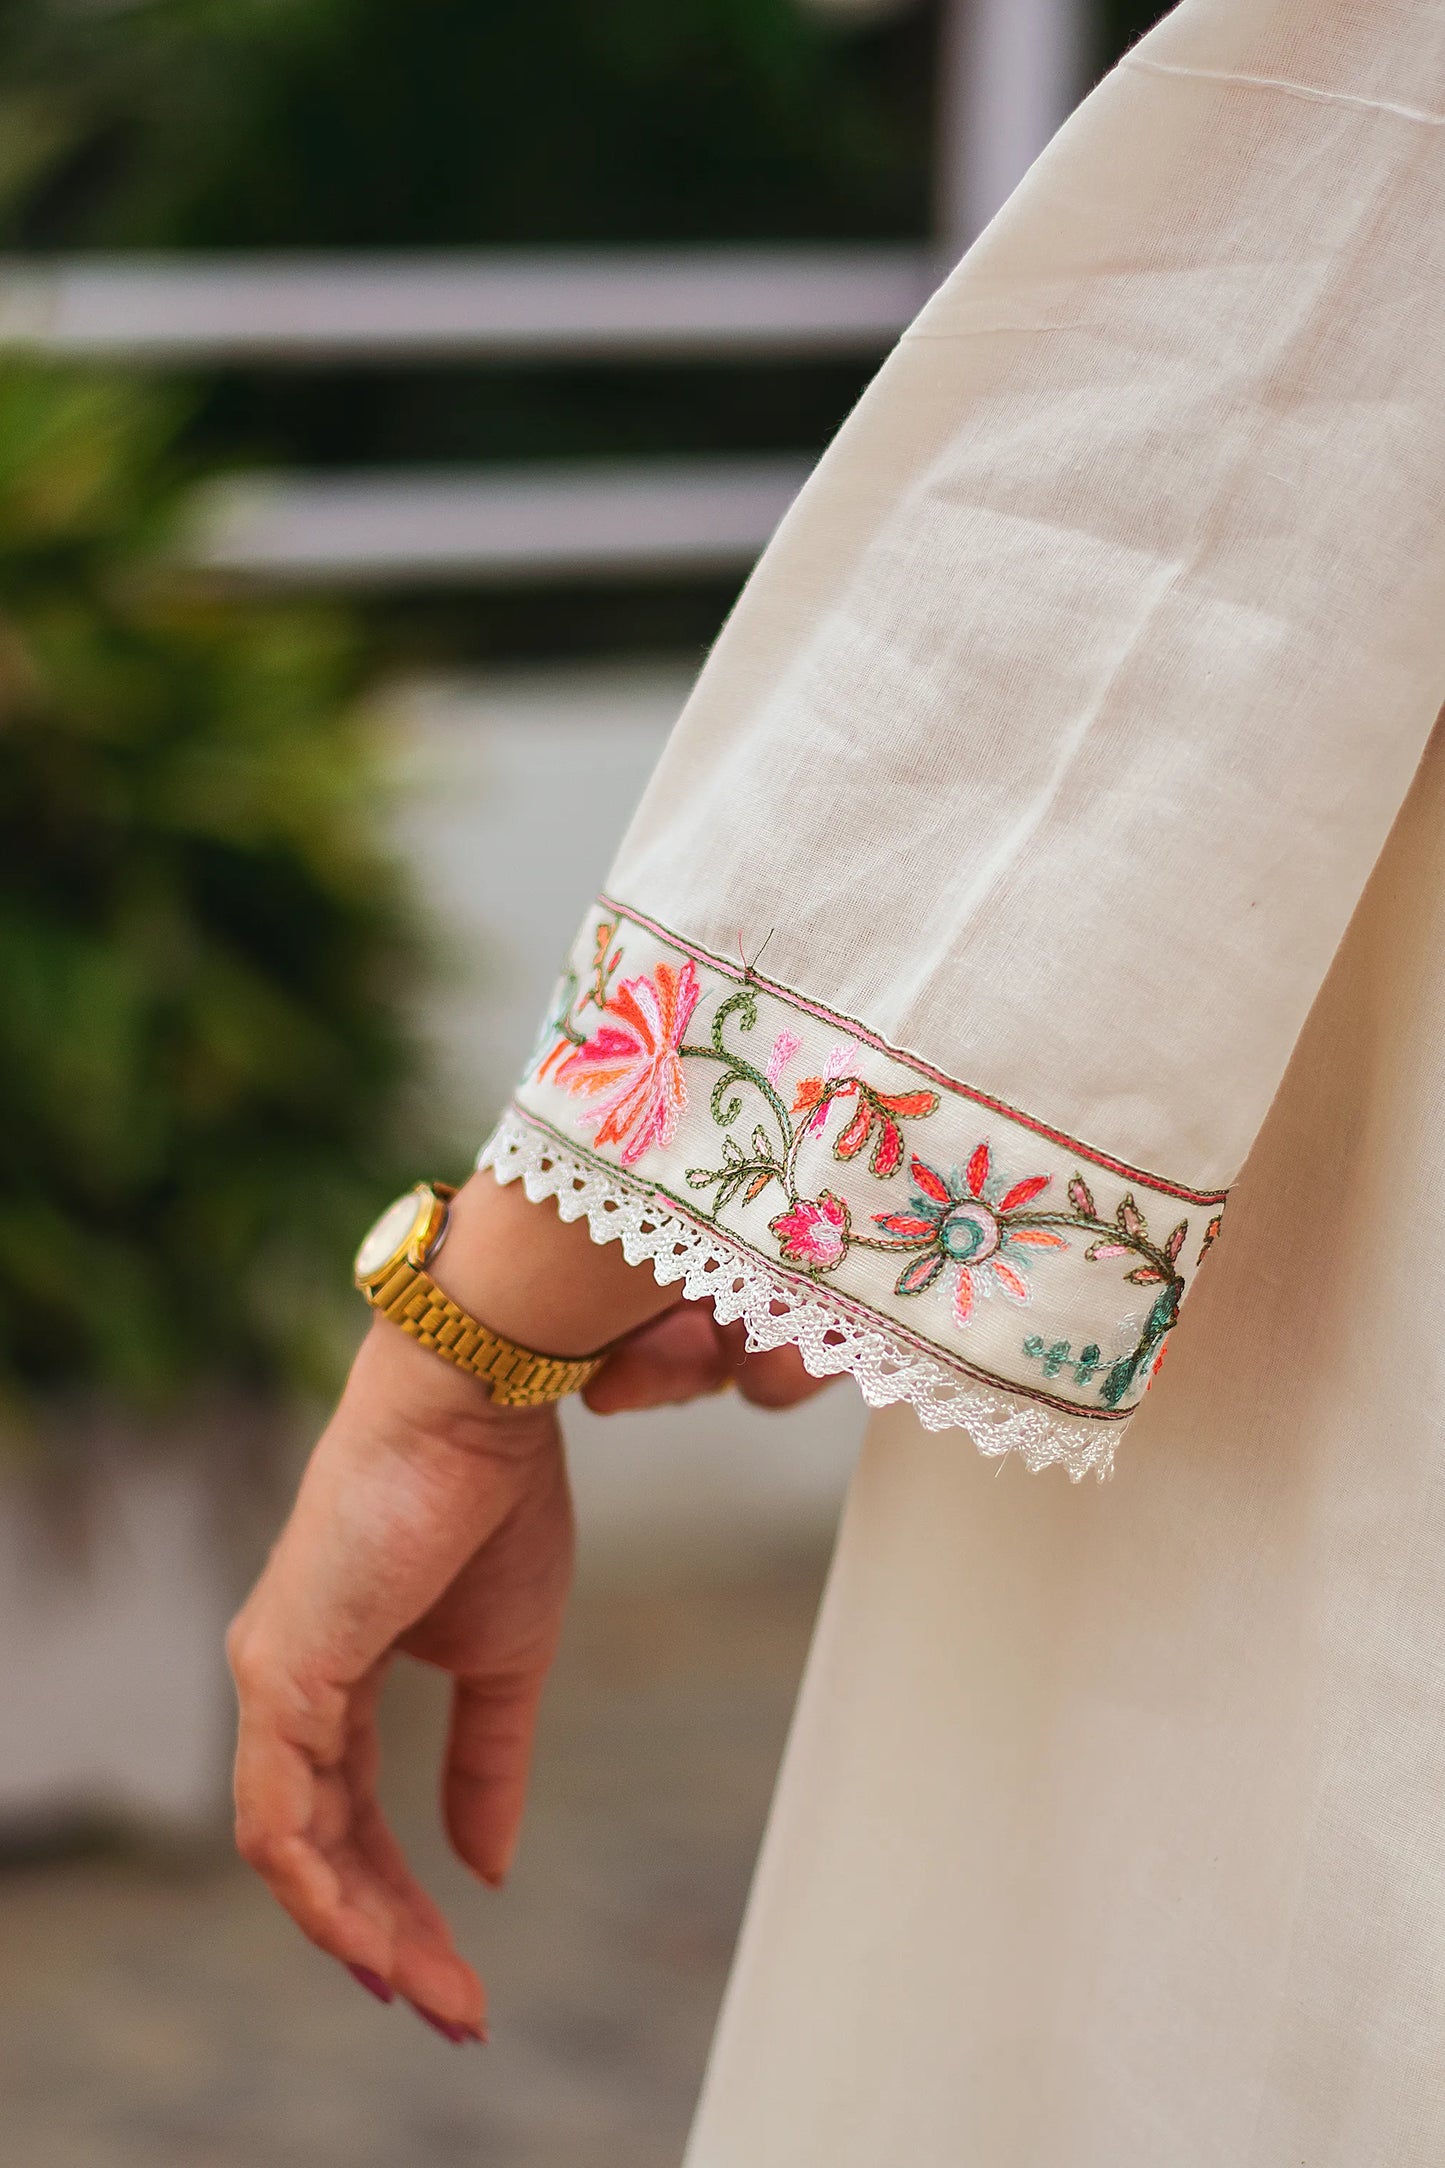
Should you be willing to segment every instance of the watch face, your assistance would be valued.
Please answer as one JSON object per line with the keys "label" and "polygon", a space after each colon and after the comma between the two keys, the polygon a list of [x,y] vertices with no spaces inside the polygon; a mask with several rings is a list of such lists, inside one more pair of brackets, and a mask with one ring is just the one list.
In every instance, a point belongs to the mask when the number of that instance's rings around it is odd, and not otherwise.
{"label": "watch face", "polygon": [[385,1265],[405,1244],[422,1213],[428,1209],[428,1200],[413,1189],[400,1197],[384,1211],[364,1238],[356,1254],[354,1272],[358,1280],[368,1279]]}

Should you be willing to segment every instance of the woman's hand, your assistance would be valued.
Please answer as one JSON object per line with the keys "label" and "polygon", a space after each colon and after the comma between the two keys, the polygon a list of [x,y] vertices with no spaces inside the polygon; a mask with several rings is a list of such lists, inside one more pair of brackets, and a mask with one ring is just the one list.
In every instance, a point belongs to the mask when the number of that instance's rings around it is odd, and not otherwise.
{"label": "woman's hand", "polygon": [[822,1390],[832,1379],[811,1376],[794,1346],[750,1354],[746,1348],[746,1328],[741,1321],[720,1327],[706,1303],[681,1301],[621,1340],[581,1394],[592,1411],[603,1414],[675,1404],[735,1386],[741,1397],[756,1405],[777,1410],[793,1406]]}
{"label": "woman's hand", "polygon": [[390,1658],[399,1650],[450,1672],[455,1682],[442,1797],[452,1846],[487,1884],[501,1883],[515,1849],[539,1700],[561,1627],[573,1556],[570,1502],[555,1412],[494,1407],[476,1382],[378,1319],[360,1352],[339,1405],[310,1462],[292,1515],[265,1571],[231,1631],[228,1647],[241,1705],[236,1782],[237,1845],[305,1933],[386,1999],[399,1993],[450,2038],[485,2037],[485,1996],[476,1974],[457,1952],[440,1911],[413,1877],[376,1801],[378,1697]]}
{"label": "woman's hand", "polygon": [[[456,1682],[442,1796],[453,1848],[489,1885],[501,1882],[516,1844],[539,1700],[560,1632],[573,1555],[570,1504],[555,1410],[511,1410],[492,1403],[479,1383],[377,1318],[309,1464],[287,1527],[228,1638],[241,1709],[235,1784],[238,1846],[304,1931],[385,2000],[399,1993],[450,2038],[484,2037],[485,1996],[477,1976],[456,1950],[442,1915],[411,1874],[377,1803],[377,1705],[387,1666],[398,1651],[439,1667]],[[585,1395],[599,1413],[686,1400],[732,1382],[753,1402],[784,1407],[820,1389],[792,1349],[747,1356],[741,1326],[717,1327],[707,1306],[689,1303],[552,1211],[481,1175],[459,1193],[433,1275],[456,1300],[509,1338],[565,1356],[616,1343]]]}

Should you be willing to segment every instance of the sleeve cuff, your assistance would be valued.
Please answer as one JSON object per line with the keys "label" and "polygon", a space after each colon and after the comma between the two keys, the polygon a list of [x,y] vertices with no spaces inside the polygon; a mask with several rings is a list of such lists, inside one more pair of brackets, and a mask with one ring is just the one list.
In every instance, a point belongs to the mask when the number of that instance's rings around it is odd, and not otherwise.
{"label": "sleeve cuff", "polygon": [[621,1240],[628,1258],[746,1324],[753,1348],[795,1344],[813,1374],[850,1373],[871,1405],[908,1401],[929,1429],[962,1428],[987,1455],[1017,1452],[1033,1469],[1061,1462],[1072,1478],[1109,1472],[1117,1437],[1154,1379],[1187,1290],[1218,1229],[1226,1193],[1194,1190],[1133,1166],[951,1077],[802,993],[773,983],[746,959],[716,956],[623,904],[603,898],[584,923],[516,1096],[478,1161],[588,1223],[595,1238]]}

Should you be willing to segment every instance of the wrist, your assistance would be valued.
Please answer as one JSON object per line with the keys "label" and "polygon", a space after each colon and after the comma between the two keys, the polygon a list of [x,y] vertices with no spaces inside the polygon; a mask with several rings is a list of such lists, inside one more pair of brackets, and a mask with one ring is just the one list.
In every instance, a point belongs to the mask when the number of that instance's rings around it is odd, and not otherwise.
{"label": "wrist", "polygon": [[595,1244],[583,1222],[564,1222],[549,1203],[533,1203],[519,1184],[501,1185],[489,1171],[476,1172],[452,1200],[445,1237],[428,1259],[428,1274],[441,1291],[491,1330],[536,1352],[568,1358],[589,1356],[680,1301],[680,1290],[659,1287],[649,1270],[628,1264],[617,1244]]}
{"label": "wrist", "polygon": [[383,1430],[393,1442],[476,1455],[480,1453],[520,1457],[559,1442],[553,1408],[514,1406],[494,1400],[483,1381],[442,1360],[381,1315],[376,1315],[352,1365],[345,1396],[358,1402],[372,1427]]}

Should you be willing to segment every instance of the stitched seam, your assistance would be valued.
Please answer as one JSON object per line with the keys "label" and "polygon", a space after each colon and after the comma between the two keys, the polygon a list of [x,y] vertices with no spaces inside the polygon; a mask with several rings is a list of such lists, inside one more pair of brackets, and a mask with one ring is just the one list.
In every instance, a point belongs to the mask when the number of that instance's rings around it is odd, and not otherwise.
{"label": "stitched seam", "polygon": [[757,971],[740,965],[683,936],[631,906],[603,893],[596,900],[602,908],[630,921],[658,939],[701,961],[738,983],[753,985],[803,1012],[846,1031],[874,1049],[912,1069],[956,1095],[1015,1122],[1049,1142],[1075,1153],[1126,1181],[1136,1181],[1177,1200],[1199,1206],[1221,1206],[1228,1201],[1229,1190],[1202,1191],[1173,1182],[1118,1159],[996,1097],[940,1071],[919,1056],[888,1041],[847,1014],[824,1005]]}
{"label": "stitched seam", "polygon": [[1305,101],[1390,116],[1426,126],[1445,126],[1445,114],[1354,94],[1316,88],[1287,79],[1240,71],[1205,68],[1127,55],[1120,65],[1158,75],[1270,90]]}

